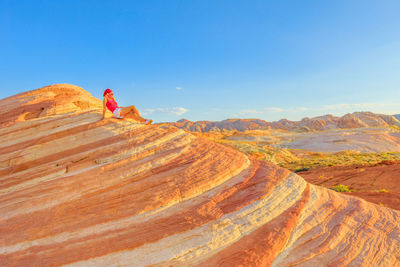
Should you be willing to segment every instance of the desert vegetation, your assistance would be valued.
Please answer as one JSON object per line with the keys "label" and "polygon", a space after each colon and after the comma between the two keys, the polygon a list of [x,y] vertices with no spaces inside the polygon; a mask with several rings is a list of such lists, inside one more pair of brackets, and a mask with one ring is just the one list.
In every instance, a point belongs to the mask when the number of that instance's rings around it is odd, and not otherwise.
{"label": "desert vegetation", "polygon": [[[236,136],[240,133],[226,132],[219,132],[217,133],[208,132],[194,134],[224,145],[232,147],[252,157],[273,163],[297,173],[309,182],[335,191],[360,197],[370,202],[378,204],[395,209],[399,209],[400,195],[397,188],[389,178],[390,175],[397,175],[396,166],[400,161],[400,152],[395,152],[363,153],[355,151],[344,151],[333,153],[311,152],[300,149],[284,148],[277,146],[272,143],[256,141],[232,140],[231,136]],[[350,177],[352,177],[351,187],[341,183]],[[384,168],[393,168],[393,171],[387,170]]]}
{"label": "desert vegetation", "polygon": [[345,185],[341,184],[339,184],[339,185],[331,187],[330,189],[331,189],[337,192],[354,192],[354,189],[352,189]]}
{"label": "desert vegetation", "polygon": [[345,151],[334,153],[308,152],[299,149],[283,148],[275,147],[261,142],[241,141],[227,140],[223,138],[218,139],[214,135],[210,139],[218,143],[230,146],[240,151],[259,159],[268,161],[295,172],[299,172],[322,166],[339,166],[362,165],[372,165],[387,161],[396,161],[400,160],[400,153],[398,152],[362,153],[354,151]]}

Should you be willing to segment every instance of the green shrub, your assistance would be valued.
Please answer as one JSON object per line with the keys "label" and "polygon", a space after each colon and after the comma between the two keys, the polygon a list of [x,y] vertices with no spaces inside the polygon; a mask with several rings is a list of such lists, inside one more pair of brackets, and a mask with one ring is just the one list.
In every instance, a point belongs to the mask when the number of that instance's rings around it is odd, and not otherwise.
{"label": "green shrub", "polygon": [[353,192],[354,190],[349,188],[349,187],[345,185],[339,184],[339,185],[332,187],[329,188],[337,192]]}
{"label": "green shrub", "polygon": [[306,167],[302,167],[304,168],[300,167],[294,170],[295,173],[306,171],[307,171],[311,168]]}

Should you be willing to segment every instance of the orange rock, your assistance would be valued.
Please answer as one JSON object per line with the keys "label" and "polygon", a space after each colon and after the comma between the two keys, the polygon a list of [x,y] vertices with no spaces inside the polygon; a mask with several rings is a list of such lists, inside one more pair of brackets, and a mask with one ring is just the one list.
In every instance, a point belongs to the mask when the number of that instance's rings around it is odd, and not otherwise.
{"label": "orange rock", "polygon": [[78,110],[98,109],[102,109],[102,102],[94,97],[89,93],[81,88],[73,85],[65,84],[57,84],[22,93],[0,100],[0,125],[3,127],[19,121],[31,120],[31,119],[59,114],[70,112],[74,112]]}
{"label": "orange rock", "polygon": [[[342,265],[371,266],[399,266],[400,230],[400,212],[368,203],[359,199],[309,184],[299,176],[277,166],[251,158],[231,148],[200,138],[168,125],[144,125],[125,120],[101,120],[101,111],[96,100],[81,89],[66,84],[48,87],[0,100],[0,211],[0,266],[7,266],[225,266],[291,266],[295,265],[312,266]],[[28,116],[26,110],[32,113],[38,107],[45,107],[46,112]],[[92,104],[68,105],[75,98]],[[12,109],[18,116],[10,116]]]}
{"label": "orange rock", "polygon": [[[360,197],[368,201],[395,209],[400,210],[400,185],[398,178],[400,175],[400,162],[396,161],[385,161],[371,166],[363,165],[342,166],[324,167],[317,168],[298,173],[309,182],[315,184],[330,188],[339,184],[343,184],[355,189],[356,192],[346,194]],[[386,193],[379,193],[383,188],[384,189],[389,192]]]}

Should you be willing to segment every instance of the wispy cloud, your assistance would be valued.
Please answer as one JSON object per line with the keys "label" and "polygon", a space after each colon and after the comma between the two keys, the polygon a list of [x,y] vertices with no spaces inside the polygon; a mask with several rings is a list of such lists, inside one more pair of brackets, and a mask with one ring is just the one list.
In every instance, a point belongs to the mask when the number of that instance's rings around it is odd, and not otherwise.
{"label": "wispy cloud", "polygon": [[263,114],[264,112],[257,110],[245,109],[247,110],[242,110],[238,113],[241,115],[254,114]]}
{"label": "wispy cloud", "polygon": [[181,115],[189,111],[187,109],[183,107],[173,107],[171,108],[163,108],[145,109],[142,111],[143,115],[147,115],[157,113],[161,113],[173,115]]}
{"label": "wispy cloud", "polygon": [[182,91],[182,87],[176,87],[176,90],[180,91],[181,89]]}
{"label": "wispy cloud", "polygon": [[239,114],[241,115],[258,114],[265,114],[269,112],[281,112],[285,111],[281,108],[275,107],[265,107],[267,108],[258,109],[260,110],[254,109],[245,109],[240,111]]}
{"label": "wispy cloud", "polygon": [[268,107],[263,109],[265,113],[266,112],[283,112],[283,109],[276,107]]}
{"label": "wispy cloud", "polygon": [[337,110],[343,109],[362,108],[367,108],[383,106],[385,104],[377,103],[354,103],[352,104],[341,104],[327,105],[323,106],[323,109],[326,110]]}
{"label": "wispy cloud", "polygon": [[292,116],[295,114],[296,117],[303,116],[317,116],[329,113],[340,115],[356,111],[369,111],[377,113],[388,114],[400,114],[400,103],[343,103],[327,105],[323,105],[311,107],[304,107],[306,106],[296,107],[283,108],[275,107],[268,107],[257,109],[244,109],[239,111],[236,115],[243,116],[250,116],[261,117],[266,116],[270,117],[283,115],[286,116]]}

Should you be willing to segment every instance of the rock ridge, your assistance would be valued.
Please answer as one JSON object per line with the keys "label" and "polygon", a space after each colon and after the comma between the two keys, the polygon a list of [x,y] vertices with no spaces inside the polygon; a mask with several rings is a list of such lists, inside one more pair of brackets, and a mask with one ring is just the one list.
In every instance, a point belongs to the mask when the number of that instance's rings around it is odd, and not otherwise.
{"label": "rock ridge", "polygon": [[322,130],[341,129],[371,127],[383,127],[400,126],[400,121],[394,116],[381,114],[377,114],[370,112],[355,112],[341,117],[337,117],[329,114],[327,115],[310,118],[306,117],[299,121],[292,121],[285,119],[273,122],[269,122],[259,119],[229,119],[221,121],[200,121],[194,122],[184,119],[170,124],[185,130],[194,132],[225,131],[267,130],[272,129],[297,130],[314,130],[318,131]]}
{"label": "rock ridge", "polygon": [[[142,125],[129,120],[102,119],[97,100],[79,89],[68,91],[69,85],[58,85],[52,88],[45,88],[0,100],[0,164],[0,266],[335,266],[400,266],[400,212],[369,203],[358,198],[344,195],[308,183],[298,175],[272,164],[249,157],[233,149],[193,135],[170,125]],[[49,107],[45,113],[22,119],[18,116],[11,119],[3,115],[13,109],[24,115],[32,100],[36,107]],[[64,103],[72,99],[87,102],[87,108],[77,108]]]}

